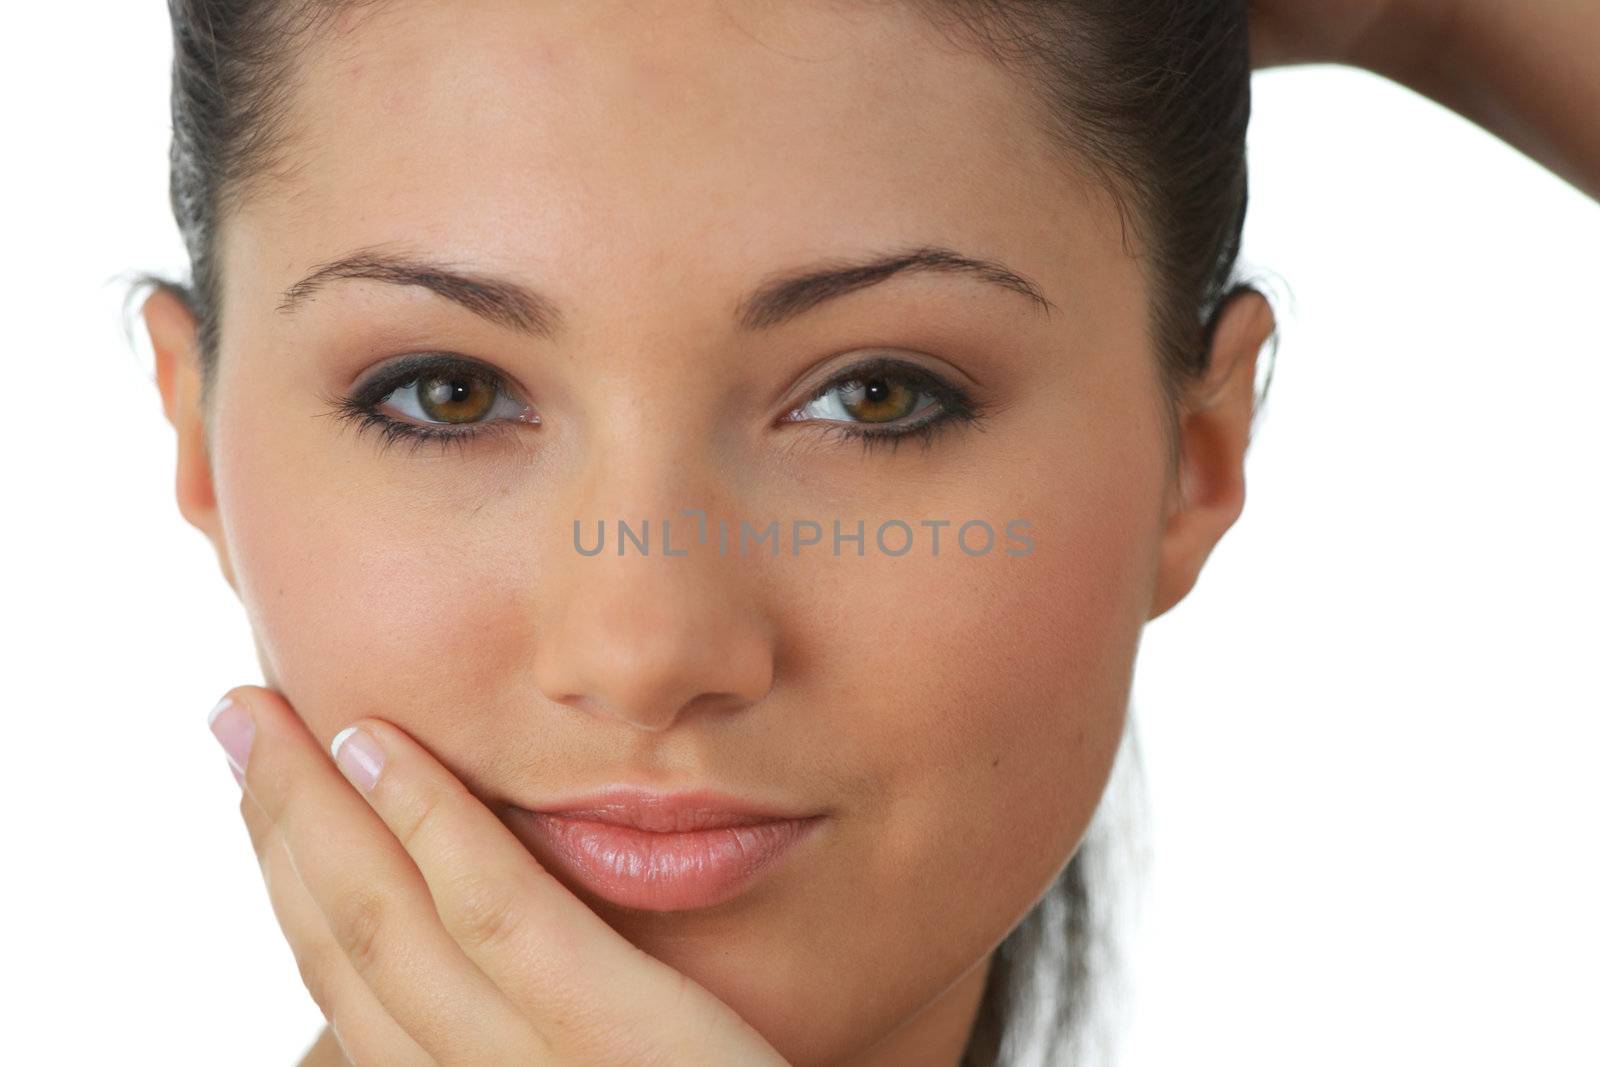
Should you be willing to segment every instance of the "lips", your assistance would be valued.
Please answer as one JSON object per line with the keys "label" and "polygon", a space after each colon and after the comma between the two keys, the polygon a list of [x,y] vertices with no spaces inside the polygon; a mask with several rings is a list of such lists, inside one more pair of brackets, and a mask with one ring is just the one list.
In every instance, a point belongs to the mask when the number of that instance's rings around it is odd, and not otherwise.
{"label": "lips", "polygon": [[799,813],[710,790],[664,795],[632,787],[623,787],[543,806],[538,810],[511,808],[507,824],[536,858],[562,880],[576,883],[601,898],[621,906],[654,911],[680,911],[714,906],[744,893],[808,838],[825,818],[824,813]]}
{"label": "lips", "polygon": [[531,811],[659,833],[689,832],[809,818],[818,812],[786,809],[778,806],[744,799],[724,792],[708,789],[666,794],[635,787],[619,786],[598,793],[540,805]]}

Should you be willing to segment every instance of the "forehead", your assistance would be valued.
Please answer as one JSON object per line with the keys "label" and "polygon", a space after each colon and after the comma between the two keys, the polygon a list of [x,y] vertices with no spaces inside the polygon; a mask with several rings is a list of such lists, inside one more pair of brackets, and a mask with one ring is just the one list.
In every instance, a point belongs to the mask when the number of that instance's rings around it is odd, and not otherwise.
{"label": "forehead", "polygon": [[957,48],[908,3],[553,0],[395,0],[344,14],[296,58],[287,170],[243,209],[254,221],[250,253],[291,272],[357,247],[397,241],[445,255],[572,280],[600,270],[613,277],[622,257],[652,276],[718,266],[743,282],[773,265],[878,247],[937,242],[1024,257],[1042,233],[1082,236],[1103,208],[1045,137],[1031,97],[1006,72],[975,52]]}

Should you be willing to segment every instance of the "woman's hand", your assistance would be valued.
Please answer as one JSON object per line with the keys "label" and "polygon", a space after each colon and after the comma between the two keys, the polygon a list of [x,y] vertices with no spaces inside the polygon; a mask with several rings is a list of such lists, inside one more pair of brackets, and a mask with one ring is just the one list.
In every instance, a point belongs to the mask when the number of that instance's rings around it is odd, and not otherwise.
{"label": "woman's hand", "polygon": [[338,767],[278,692],[244,685],[230,690],[211,727],[243,771],[241,806],[275,910],[310,994],[352,1065],[425,1065],[785,1065],[783,1058],[735,1012],[702,987],[625,940],[543,868],[503,823],[418,743],[390,723],[366,718],[339,746]]}
{"label": "woman's hand", "polygon": [[1600,106],[1600,4],[1589,0],[1247,0],[1252,65],[1257,69],[1288,64],[1328,62],[1354,66],[1387,77],[1473,121],[1596,199],[1600,199],[1600,125],[1594,117]]}
{"label": "woman's hand", "polygon": [[1438,43],[1431,39],[1444,29],[1452,0],[1247,0],[1252,66],[1257,69],[1303,63],[1340,63],[1384,72],[1404,70]]}

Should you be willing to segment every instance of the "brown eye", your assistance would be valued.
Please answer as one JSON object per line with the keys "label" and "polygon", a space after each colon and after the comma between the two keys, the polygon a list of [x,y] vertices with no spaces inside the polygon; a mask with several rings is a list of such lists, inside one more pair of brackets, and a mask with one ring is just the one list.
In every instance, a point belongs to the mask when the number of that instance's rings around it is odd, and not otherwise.
{"label": "brown eye", "polygon": [[476,421],[489,411],[497,395],[497,389],[493,384],[472,376],[458,373],[424,376],[417,380],[417,397],[419,406],[428,418],[448,423],[468,423]]}
{"label": "brown eye", "polygon": [[906,417],[916,410],[918,391],[895,379],[880,376],[847,381],[837,388],[838,404],[852,418],[865,423],[889,422]]}
{"label": "brown eye", "polygon": [[879,357],[865,360],[840,372],[824,386],[811,393],[809,401],[788,412],[782,422],[812,423],[828,433],[859,439],[869,450],[880,441],[891,446],[914,434],[930,445],[936,433],[952,425],[975,422],[984,417],[985,403],[933,372],[903,359]]}
{"label": "brown eye", "polygon": [[876,426],[899,423],[912,417],[930,412],[965,410],[966,401],[959,392],[944,385],[937,377],[906,364],[880,362],[848,370],[813,395],[810,402],[790,413],[796,420],[819,420],[854,426]]}

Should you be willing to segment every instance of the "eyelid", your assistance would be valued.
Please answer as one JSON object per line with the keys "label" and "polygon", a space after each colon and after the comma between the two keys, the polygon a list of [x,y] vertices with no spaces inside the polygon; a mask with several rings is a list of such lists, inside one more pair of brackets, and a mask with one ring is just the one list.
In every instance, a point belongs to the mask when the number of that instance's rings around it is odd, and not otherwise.
{"label": "eyelid", "polygon": [[484,361],[450,352],[417,352],[388,361],[362,378],[346,394],[323,393],[326,410],[320,413],[354,429],[358,438],[370,431],[380,435],[380,454],[401,441],[409,442],[413,455],[429,444],[446,452],[455,447],[464,457],[475,444],[515,430],[524,425],[541,423],[536,413],[532,419],[489,418],[469,423],[453,424],[443,422],[415,421],[408,412],[397,418],[380,410],[394,394],[417,385],[426,375],[451,374],[474,378],[491,387],[499,398],[507,399],[527,410],[531,409],[507,374]]}
{"label": "eyelid", "polygon": [[517,395],[517,399],[527,403],[520,390],[506,373],[483,360],[450,352],[417,352],[383,363],[352,386],[349,396],[359,401],[376,404],[398,389],[412,383],[427,373],[443,370],[463,372],[481,378]]}
{"label": "eyelid", "polygon": [[[464,456],[473,442],[515,429],[518,422],[541,422],[536,413],[532,420],[500,418],[460,424],[416,422],[383,414],[380,409],[393,394],[414,385],[429,374],[456,373],[487,382],[503,397],[529,408],[510,376],[483,360],[450,352],[414,352],[389,361],[360,379],[346,396],[325,395],[329,414],[356,426],[358,436],[370,429],[378,432],[384,441],[381,451],[403,439],[411,440],[413,454],[426,444],[458,448]],[[840,386],[875,376],[896,378],[935,400],[938,411],[932,417],[913,419],[911,415],[887,424],[810,417],[798,421],[813,423],[820,431],[858,440],[867,452],[882,446],[892,451],[914,437],[930,448],[935,437],[963,425],[976,426],[987,417],[989,400],[904,357],[875,354],[834,371],[785,415],[785,420]]]}
{"label": "eyelid", "polygon": [[939,373],[902,357],[879,354],[865,357],[833,372],[817,386],[809,390],[802,401],[787,408],[785,419],[844,384],[876,375],[895,378],[932,397],[947,411],[958,412],[981,407],[964,387],[952,383]]}

